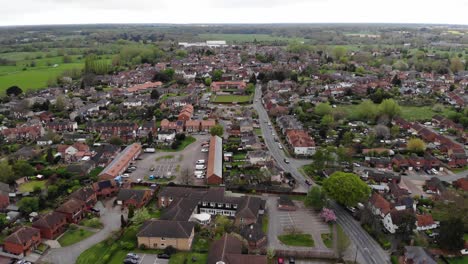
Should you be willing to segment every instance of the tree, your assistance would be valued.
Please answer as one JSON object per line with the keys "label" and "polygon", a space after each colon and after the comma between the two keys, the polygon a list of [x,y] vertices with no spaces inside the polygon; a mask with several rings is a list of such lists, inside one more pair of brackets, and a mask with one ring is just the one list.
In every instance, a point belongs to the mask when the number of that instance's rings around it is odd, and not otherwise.
{"label": "tree", "polygon": [[223,71],[221,70],[214,70],[212,74],[212,80],[215,81],[220,81],[222,77],[223,73]]}
{"label": "tree", "polygon": [[347,51],[346,48],[342,47],[335,47],[333,50],[333,56],[336,60],[340,60],[343,56],[345,56]]}
{"label": "tree", "polygon": [[212,82],[212,79],[210,78],[206,78],[205,77],[204,82],[206,86],[211,86]]}
{"label": "tree", "polygon": [[147,220],[151,218],[151,216],[149,213],[147,208],[145,207],[143,207],[135,212],[135,214],[132,219],[133,223],[135,223],[135,225],[139,225],[146,221]]}
{"label": "tree", "polygon": [[450,70],[454,73],[456,73],[460,71],[464,70],[465,67],[464,66],[463,62],[457,57],[455,57],[450,60]]}
{"label": "tree", "polygon": [[52,164],[54,161],[54,157],[52,148],[48,148],[47,150],[46,161],[50,164]]}
{"label": "tree", "polygon": [[189,170],[188,168],[184,168],[181,173],[181,183],[187,185],[191,184],[192,182],[192,177],[190,175]]}
{"label": "tree", "polygon": [[215,219],[215,226],[216,226],[215,230],[215,234],[222,235],[226,233],[230,233],[232,231],[233,227],[233,221],[231,220],[226,216],[222,215],[218,215]]}
{"label": "tree", "polygon": [[254,73],[250,76],[249,81],[249,83],[251,83],[255,85],[257,83],[257,79],[255,75],[255,73]]}
{"label": "tree", "polygon": [[123,215],[122,213],[121,216],[121,229],[125,228],[126,224],[127,224]]}
{"label": "tree", "polygon": [[322,116],[329,114],[331,114],[332,110],[332,109],[331,105],[327,102],[328,103],[320,103],[316,106],[314,111],[317,115]]}
{"label": "tree", "polygon": [[135,213],[135,209],[133,205],[129,205],[128,210],[128,214],[127,219],[132,219],[134,217]]}
{"label": "tree", "polygon": [[10,184],[14,183],[14,181],[18,178],[15,174],[13,170],[11,165],[9,165],[7,161],[3,161],[1,162],[0,163],[0,182],[2,182]]}
{"label": "tree", "polygon": [[23,197],[18,203],[19,210],[27,214],[38,211],[39,209],[39,198],[37,197]]}
{"label": "tree", "polygon": [[378,107],[380,116],[381,115],[386,115],[391,119],[396,116],[399,116],[401,113],[401,109],[397,102],[395,100],[391,99],[385,99]]}
{"label": "tree", "polygon": [[408,241],[410,238],[412,233],[416,226],[415,227],[416,219],[415,214],[411,211],[402,211],[400,215],[400,224],[399,222],[398,227],[396,230],[397,236],[401,238],[404,241]]}
{"label": "tree", "polygon": [[35,170],[33,166],[30,165],[27,161],[23,160],[19,160],[13,164],[12,168],[15,174],[21,177],[28,176],[32,176],[35,174]]}
{"label": "tree", "polygon": [[322,212],[320,213],[320,217],[322,217],[326,223],[335,222],[337,218],[333,210],[327,208],[323,208]]}
{"label": "tree", "polygon": [[374,128],[374,132],[377,138],[380,139],[385,139],[389,137],[390,135],[390,130],[387,126],[383,125],[376,125]]}
{"label": "tree", "polygon": [[407,141],[407,150],[416,153],[422,153],[425,151],[426,147],[426,145],[424,141],[418,138],[413,138]]}
{"label": "tree", "polygon": [[156,89],[154,89],[152,90],[150,95],[151,99],[158,100],[160,96],[160,94],[158,90]]}
{"label": "tree", "polygon": [[345,234],[340,225],[336,225],[337,231],[337,252],[340,259],[342,259],[344,256],[345,251],[346,251],[350,244],[350,242],[349,237]]}
{"label": "tree", "polygon": [[224,130],[223,126],[222,126],[218,124],[218,125],[213,126],[210,130],[210,134],[213,136],[218,136],[222,137],[224,132]]}
{"label": "tree", "polygon": [[451,218],[440,223],[439,238],[438,236],[439,247],[450,250],[458,250],[462,249],[464,245],[464,241],[463,237],[464,233],[464,226],[462,220],[459,218]]}
{"label": "tree", "polygon": [[7,96],[11,96],[12,95],[17,96],[23,93],[22,89],[17,86],[12,86],[8,88],[7,88],[6,92]]}
{"label": "tree", "polygon": [[147,143],[150,145],[152,145],[154,141],[152,130],[151,132],[150,130],[147,136]]}
{"label": "tree", "polygon": [[333,115],[329,114],[325,115],[324,115],[321,120],[320,125],[324,127],[328,127],[327,128],[333,127],[334,123],[334,119]]}
{"label": "tree", "polygon": [[66,105],[65,98],[63,95],[59,95],[56,99],[55,107],[56,111],[61,112],[64,110],[65,110]]}
{"label": "tree", "polygon": [[109,143],[116,146],[120,146],[123,144],[123,140],[120,137],[114,136],[109,139]]}
{"label": "tree", "polygon": [[377,105],[376,105],[370,100],[364,100],[358,105],[357,112],[360,119],[362,120],[374,122],[378,114],[378,112]]}
{"label": "tree", "polygon": [[324,180],[322,186],[325,192],[329,197],[346,206],[354,206],[358,203],[368,198],[370,194],[370,189],[367,184],[360,179],[358,175],[351,173],[339,172],[335,172],[328,178]]}
{"label": "tree", "polygon": [[322,209],[325,204],[325,200],[326,198],[325,194],[319,186],[314,186],[314,187],[310,189],[308,193],[304,202],[305,206],[311,207],[318,211]]}

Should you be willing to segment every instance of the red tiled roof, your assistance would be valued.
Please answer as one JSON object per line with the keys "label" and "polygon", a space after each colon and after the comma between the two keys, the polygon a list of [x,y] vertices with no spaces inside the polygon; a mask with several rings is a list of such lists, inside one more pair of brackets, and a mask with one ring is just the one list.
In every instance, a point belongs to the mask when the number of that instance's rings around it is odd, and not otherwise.
{"label": "red tiled roof", "polygon": [[416,215],[417,223],[417,224],[419,227],[430,226],[434,224],[434,221],[432,215],[428,214],[424,215]]}
{"label": "red tiled roof", "polygon": [[379,208],[382,213],[385,214],[389,213],[391,209],[391,206],[389,202],[383,198],[380,194],[374,193],[373,193],[369,201],[374,207]]}

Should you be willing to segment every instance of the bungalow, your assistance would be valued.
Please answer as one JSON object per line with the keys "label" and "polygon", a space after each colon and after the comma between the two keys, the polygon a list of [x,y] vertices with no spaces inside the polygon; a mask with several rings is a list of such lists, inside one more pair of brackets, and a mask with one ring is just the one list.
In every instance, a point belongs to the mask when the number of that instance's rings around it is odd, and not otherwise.
{"label": "bungalow", "polygon": [[440,179],[436,177],[432,177],[430,180],[426,180],[425,188],[427,193],[430,193],[439,195],[446,191],[447,188],[445,186]]}
{"label": "bungalow", "polygon": [[416,230],[419,231],[423,231],[437,228],[438,226],[438,225],[433,219],[432,215],[429,214],[423,215],[416,214]]}
{"label": "bungalow", "polygon": [[387,183],[394,182],[399,183],[402,177],[391,172],[387,172],[370,170],[364,170],[364,175],[363,173],[362,178],[368,180],[372,180],[378,183],[383,183],[381,182]]}
{"label": "bungalow", "polygon": [[71,198],[56,209],[56,213],[57,212],[65,214],[68,223],[78,223],[85,217],[86,207],[86,203],[80,200],[74,199],[76,198]]}
{"label": "bungalow", "polygon": [[268,264],[266,255],[254,255],[242,254],[242,243],[239,239],[232,235],[228,234],[224,234],[220,239],[213,242],[210,248],[208,256],[207,264],[218,264],[222,263],[231,264]]}
{"label": "bungalow", "polygon": [[271,157],[269,153],[265,151],[261,150],[256,150],[258,151],[250,151],[247,153],[247,157],[249,160],[250,164],[255,165],[263,165],[267,162],[271,160]]}
{"label": "bungalow", "polygon": [[244,90],[246,87],[246,83],[242,81],[226,81],[222,82],[213,82],[211,85],[211,90],[216,93],[222,90]]}
{"label": "bungalow", "polygon": [[244,196],[237,210],[235,215],[235,219],[234,223],[238,226],[250,225],[256,223],[259,215],[263,215],[265,207],[265,201],[260,198],[256,197],[248,196]]}
{"label": "bungalow", "polygon": [[278,206],[277,204],[278,210],[290,211],[294,211],[298,209],[297,208],[293,201],[287,196],[283,196],[285,195],[278,197]]}
{"label": "bungalow", "polygon": [[37,248],[37,246],[41,243],[41,239],[40,230],[32,227],[22,227],[4,239],[4,244],[3,248],[5,252],[17,255],[27,255]]}
{"label": "bungalow", "polygon": [[137,234],[138,246],[153,249],[164,249],[169,246],[171,246],[178,250],[189,251],[191,247],[194,236],[194,229],[195,223],[184,221],[156,220],[147,220],[142,226]]}
{"label": "bungalow", "polygon": [[152,194],[150,190],[144,190],[124,189],[120,189],[120,190],[117,195],[116,201],[118,205],[122,205],[124,207],[133,206],[136,208],[140,208],[147,204],[151,198]]}
{"label": "bungalow", "polygon": [[455,187],[465,191],[468,191],[468,178],[461,178],[452,183]]}
{"label": "bungalow", "polygon": [[54,239],[61,235],[65,231],[65,227],[67,224],[67,219],[65,214],[53,211],[39,217],[40,218],[32,223],[32,227],[37,228],[40,232],[42,238],[49,239]]}

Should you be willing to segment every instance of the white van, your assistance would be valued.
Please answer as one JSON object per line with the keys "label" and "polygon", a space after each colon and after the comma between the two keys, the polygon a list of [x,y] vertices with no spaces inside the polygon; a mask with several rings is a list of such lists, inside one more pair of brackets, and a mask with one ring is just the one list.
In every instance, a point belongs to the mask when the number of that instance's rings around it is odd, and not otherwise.
{"label": "white van", "polygon": [[205,170],[206,168],[206,166],[201,164],[197,165],[195,167],[196,170]]}

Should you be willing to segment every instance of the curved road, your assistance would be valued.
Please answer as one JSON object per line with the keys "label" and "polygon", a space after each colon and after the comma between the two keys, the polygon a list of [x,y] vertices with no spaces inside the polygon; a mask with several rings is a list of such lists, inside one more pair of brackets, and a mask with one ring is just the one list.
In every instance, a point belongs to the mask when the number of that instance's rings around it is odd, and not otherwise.
{"label": "curved road", "polygon": [[[337,222],[342,226],[344,231],[346,232],[353,244],[357,246],[360,254],[365,263],[378,264],[391,263],[388,255],[380,246],[361,226],[356,220],[339,205],[333,202],[332,206],[337,216]],[[311,162],[307,161],[288,158],[289,164],[283,161],[286,157],[283,150],[279,149],[278,144],[274,139],[272,132],[267,123],[271,122],[267,113],[262,104],[262,96],[261,85],[257,85],[256,88],[254,100],[254,107],[258,113],[260,126],[262,131],[265,142],[271,154],[278,164],[286,171],[290,172],[295,179],[299,186],[296,190],[306,192],[309,187],[305,182],[303,175],[297,170],[304,165]]]}

